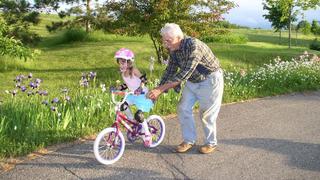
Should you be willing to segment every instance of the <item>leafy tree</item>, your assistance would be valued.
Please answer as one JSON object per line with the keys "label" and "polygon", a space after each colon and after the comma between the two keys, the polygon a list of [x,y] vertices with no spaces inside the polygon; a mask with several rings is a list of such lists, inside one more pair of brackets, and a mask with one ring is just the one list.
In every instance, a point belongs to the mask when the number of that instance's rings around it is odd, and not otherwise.
{"label": "leafy tree", "polygon": [[311,33],[311,25],[308,21],[304,20],[303,20],[299,22],[297,26],[297,31],[301,31],[303,34],[307,35]]}
{"label": "leafy tree", "polygon": [[[292,25],[291,24],[297,20],[297,17],[301,10],[306,10],[311,8],[315,8],[315,7],[320,5],[320,1],[318,0],[265,0],[265,2],[263,2],[264,9],[268,10],[268,14],[264,16],[266,18],[273,23],[274,21],[276,25],[278,25],[276,28],[280,28],[278,26],[280,26],[284,24],[286,24],[289,31],[289,49],[291,46],[291,29]],[[276,12],[278,13],[273,13]]]}
{"label": "leafy tree", "polygon": [[320,35],[320,27],[318,21],[314,20],[312,22],[311,28],[311,32],[315,35]]}
{"label": "leafy tree", "polygon": [[283,16],[284,16],[284,12],[281,11],[281,8],[279,3],[278,0],[266,0],[266,2],[263,2],[263,9],[268,11],[268,14],[263,15],[263,17],[264,17],[270,21],[272,26],[275,30],[275,32],[279,32],[279,44],[281,44],[281,30],[285,28],[286,27],[288,23],[288,19],[284,19]]}
{"label": "leafy tree", "polygon": [[[97,20],[96,21],[97,11],[98,7],[93,7],[91,6],[93,2],[97,2],[97,0],[35,0],[36,6],[39,9],[46,9],[50,11],[56,11],[61,19],[72,16],[74,16],[75,17],[71,19],[73,20],[54,22],[52,22],[52,24],[47,26],[48,31],[50,32],[59,29],[67,27],[69,28],[74,27],[85,27],[87,33],[88,32],[89,32],[92,27],[92,25],[95,25]],[[71,6],[72,7],[66,10],[59,10],[60,6],[61,3],[65,3]]]}
{"label": "leafy tree", "polygon": [[40,37],[35,33],[31,32],[29,27],[33,24],[34,25],[38,24],[40,20],[39,18],[39,14],[32,6],[28,1],[24,0],[1,0],[0,3],[0,10],[1,14],[0,15],[6,23],[9,28],[2,32],[3,35],[13,39],[19,40],[23,43],[28,43],[33,44],[39,41]]}
{"label": "leafy tree", "polygon": [[180,25],[184,32],[194,36],[198,36],[204,33],[208,33],[212,29],[209,25],[221,20],[221,15],[225,13],[235,5],[228,0],[181,0],[177,1],[167,0],[148,0],[150,1],[141,0],[130,1],[122,0],[118,1],[112,1],[105,3],[104,10],[105,8],[105,19],[112,19],[106,23],[110,26],[103,26],[109,28],[111,27],[115,33],[116,32],[124,34],[135,35],[141,35],[148,34],[150,37],[156,50],[158,62],[161,62],[161,58],[166,56],[161,41],[159,31],[165,23],[174,22]]}
{"label": "leafy tree", "polygon": [[23,45],[19,40],[15,40],[15,39],[11,37],[11,38],[3,34],[8,31],[9,28],[7,24],[0,18],[0,56],[4,56],[6,55],[14,57],[19,57],[20,59],[24,59],[33,58],[40,52],[36,50],[34,51],[24,46]]}

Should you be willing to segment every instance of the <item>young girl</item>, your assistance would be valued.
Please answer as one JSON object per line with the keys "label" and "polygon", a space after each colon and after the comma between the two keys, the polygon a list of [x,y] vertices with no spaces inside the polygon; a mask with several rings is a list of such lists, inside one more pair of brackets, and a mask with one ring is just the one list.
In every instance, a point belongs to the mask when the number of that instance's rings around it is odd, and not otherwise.
{"label": "young girl", "polygon": [[[144,119],[144,112],[149,112],[153,106],[152,100],[145,98],[148,91],[147,87],[145,85],[147,80],[145,73],[143,76],[137,68],[133,67],[134,58],[134,54],[130,49],[122,48],[115,53],[115,58],[120,67],[121,75],[125,83],[117,87],[118,90],[122,90],[129,89],[129,91],[134,92],[134,95],[128,95],[125,103],[121,105],[121,110],[125,112],[129,119],[134,119],[139,122],[142,126],[142,130],[145,134],[143,137],[145,146],[150,146],[152,142],[151,135],[149,131],[147,123]],[[129,107],[131,105],[135,105],[138,109],[134,116],[134,118]]]}

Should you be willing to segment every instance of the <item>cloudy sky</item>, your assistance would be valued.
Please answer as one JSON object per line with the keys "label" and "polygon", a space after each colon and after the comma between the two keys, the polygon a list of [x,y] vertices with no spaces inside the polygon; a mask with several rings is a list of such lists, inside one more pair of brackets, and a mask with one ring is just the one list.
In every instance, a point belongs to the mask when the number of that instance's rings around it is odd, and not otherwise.
{"label": "cloudy sky", "polygon": [[[240,25],[248,26],[254,28],[267,28],[267,29],[271,28],[271,26],[270,22],[269,22],[263,18],[263,15],[267,13],[263,10],[263,8],[262,4],[263,0],[232,0],[238,4],[238,7],[235,8],[229,11],[229,14],[224,15],[225,19],[232,23]],[[310,22],[314,19],[320,21],[320,10],[319,8],[316,10],[310,10],[305,12],[305,19],[309,21]],[[98,0],[101,4],[105,0]],[[66,5],[62,5],[62,7],[66,8]],[[301,20],[301,16],[300,19],[298,20]]]}
{"label": "cloudy sky", "polygon": [[[255,28],[259,27],[264,28],[270,28],[271,26],[269,22],[263,18],[263,14],[267,14],[266,13],[263,9],[262,2],[264,0],[234,0],[238,5],[239,6],[233,9],[228,13],[230,14],[224,15],[225,19],[232,23],[251,27]],[[314,19],[320,21],[320,9],[316,9],[318,10],[309,10],[305,12],[305,18],[310,22]]]}

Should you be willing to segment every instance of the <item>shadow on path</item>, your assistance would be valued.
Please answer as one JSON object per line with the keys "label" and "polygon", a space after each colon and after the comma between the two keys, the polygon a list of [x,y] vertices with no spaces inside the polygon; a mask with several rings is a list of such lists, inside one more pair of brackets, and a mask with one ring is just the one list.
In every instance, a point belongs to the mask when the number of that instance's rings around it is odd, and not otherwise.
{"label": "shadow on path", "polygon": [[264,138],[245,138],[243,139],[230,139],[220,140],[221,145],[222,144],[237,145],[266,150],[268,151],[278,153],[287,156],[288,160],[288,165],[302,169],[314,171],[320,171],[320,144],[305,143],[289,141],[289,140],[276,139]]}

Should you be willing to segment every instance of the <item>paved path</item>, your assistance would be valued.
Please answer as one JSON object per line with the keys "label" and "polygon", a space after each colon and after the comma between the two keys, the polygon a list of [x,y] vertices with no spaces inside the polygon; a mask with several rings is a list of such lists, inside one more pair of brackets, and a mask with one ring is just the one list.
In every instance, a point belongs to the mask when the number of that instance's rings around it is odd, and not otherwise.
{"label": "paved path", "polygon": [[[181,141],[179,125],[176,118],[166,120],[167,131],[164,142],[158,147],[154,149],[145,149],[141,143],[127,144],[123,158],[112,166],[105,166],[98,163],[94,158],[92,150],[92,140],[81,144],[65,147],[57,151],[36,159],[24,162],[18,165],[13,170],[0,174],[0,179],[122,179],[220,179],[224,180],[237,179],[313,179],[320,179],[320,92],[309,92],[311,93],[289,95],[260,99],[249,102],[226,105],[222,107],[218,122],[218,137],[219,143],[218,150],[212,154],[206,155],[199,154],[197,150],[198,146],[191,151],[185,154],[172,153],[172,148]],[[198,144],[202,143],[203,132],[198,120]]]}

